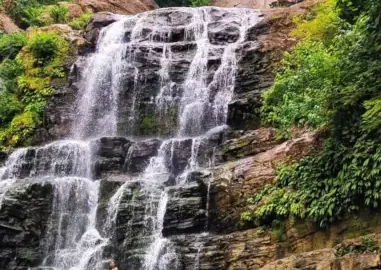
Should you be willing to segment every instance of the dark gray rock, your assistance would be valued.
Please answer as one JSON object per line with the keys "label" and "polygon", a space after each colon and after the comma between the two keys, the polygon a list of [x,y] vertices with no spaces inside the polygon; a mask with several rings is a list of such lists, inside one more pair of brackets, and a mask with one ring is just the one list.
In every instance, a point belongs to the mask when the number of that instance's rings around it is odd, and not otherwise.
{"label": "dark gray rock", "polygon": [[202,232],[206,229],[207,221],[207,195],[208,189],[206,184],[201,180],[201,176],[192,176],[193,181],[185,185],[175,188],[170,189],[168,193],[169,198],[168,201],[164,221],[163,235],[167,236],[177,234]]}
{"label": "dark gray rock", "polygon": [[152,139],[144,141],[138,142],[132,144],[129,149],[125,159],[124,168],[125,171],[131,173],[138,173],[143,172],[149,163],[150,158],[157,155],[160,146],[162,142],[157,139]]}
{"label": "dark gray rock", "polygon": [[84,35],[87,41],[91,44],[92,44],[92,47],[95,47],[101,30],[102,28],[107,26],[116,21],[115,14],[107,12],[99,12],[94,14],[89,23],[86,29],[85,35]]}
{"label": "dark gray rock", "polygon": [[53,199],[53,188],[52,184],[26,180],[22,182],[21,180],[9,189],[3,202],[0,211],[0,269],[9,269],[26,270],[30,267],[37,267],[42,261],[43,257],[44,245],[43,240],[46,233],[48,220],[50,216]]}
{"label": "dark gray rock", "polygon": [[231,103],[229,104],[228,109],[227,123],[231,128],[239,130],[251,130],[259,128],[261,123],[260,119],[261,97],[261,93],[254,91],[252,92],[246,93],[235,96]]}
{"label": "dark gray rock", "polygon": [[97,150],[95,150],[94,173],[96,178],[100,178],[104,177],[108,175],[113,175],[122,173],[126,155],[133,142],[123,137],[103,137],[93,142],[93,147]]}

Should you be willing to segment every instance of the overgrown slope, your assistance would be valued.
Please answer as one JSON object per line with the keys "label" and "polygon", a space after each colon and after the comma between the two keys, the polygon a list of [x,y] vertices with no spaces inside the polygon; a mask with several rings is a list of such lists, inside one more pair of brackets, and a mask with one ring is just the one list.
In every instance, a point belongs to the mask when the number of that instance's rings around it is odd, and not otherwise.
{"label": "overgrown slope", "polygon": [[327,138],[324,146],[313,154],[300,161],[280,167],[274,185],[265,187],[258,195],[250,199],[251,210],[242,214],[242,218],[246,223],[268,224],[275,220],[296,217],[316,221],[322,226],[340,219],[345,215],[356,211],[363,207],[378,208],[381,203],[379,189],[381,185],[381,59],[381,2],[377,0],[327,0],[316,8],[307,21],[296,18],[298,26],[293,35],[302,40],[292,53],[286,53],[274,85],[264,96],[262,116],[266,124],[279,128],[279,136],[289,138],[293,127],[300,127],[325,131]]}

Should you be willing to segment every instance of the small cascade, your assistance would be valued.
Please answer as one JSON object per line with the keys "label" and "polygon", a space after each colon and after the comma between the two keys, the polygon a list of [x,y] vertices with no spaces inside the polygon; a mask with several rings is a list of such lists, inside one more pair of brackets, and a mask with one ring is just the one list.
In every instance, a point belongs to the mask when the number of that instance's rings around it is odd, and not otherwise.
{"label": "small cascade", "polygon": [[[120,269],[166,270],[181,269],[181,253],[168,228],[174,228],[167,215],[172,202],[179,203],[170,211],[175,212],[183,206],[179,200],[183,199],[199,208],[194,217],[178,217],[196,222],[197,243],[190,247],[198,252],[192,269],[200,269],[204,240],[208,226],[210,182],[191,180],[193,172],[213,166],[214,147],[218,144],[220,135],[225,130],[229,103],[233,96],[241,48],[246,41],[247,30],[261,21],[256,11],[244,9],[180,8],[162,9],[131,16],[117,16],[117,21],[101,30],[96,50],[80,60],[84,65],[79,70],[78,93],[76,108],[77,114],[72,127],[72,139],[54,142],[45,146],[20,149],[14,152],[0,171],[0,209],[7,192],[16,181],[32,179],[49,183],[54,187],[52,210],[44,242],[44,260],[41,267],[46,269],[63,270],[82,270],[103,269],[106,260],[116,256],[121,263]],[[125,137],[113,164],[124,167],[124,183],[116,185],[105,203],[101,194],[101,181],[93,168],[100,163],[96,158],[98,149],[94,146],[95,138],[121,136]],[[179,234],[187,230],[193,232],[187,220],[174,229]],[[155,137],[148,149],[139,148],[145,137]],[[146,151],[144,155],[137,157],[141,164],[130,162],[137,151]],[[200,199],[190,198],[187,188],[194,189]],[[105,207],[104,220],[97,216],[101,207]]]}
{"label": "small cascade", "polygon": [[121,30],[126,20],[120,20],[111,26],[102,30],[96,52],[86,60],[85,72],[82,76],[80,87],[82,90],[77,102],[77,115],[73,129],[74,137],[79,139],[116,134],[117,129],[118,97],[119,84],[123,75],[122,71],[125,64],[123,60],[124,54],[126,49],[122,42],[125,34]]}
{"label": "small cascade", "polygon": [[55,188],[52,217],[51,215],[48,232],[52,232],[47,236],[46,243],[45,260],[44,264],[47,266],[52,266],[58,269],[85,269],[104,243],[104,241],[96,229],[95,223],[96,219],[96,210],[98,197],[99,183],[85,178],[69,177],[52,179],[51,181]]}
{"label": "small cascade", "polygon": [[[166,119],[172,121],[178,121],[177,130],[174,137],[163,142],[156,156],[152,158],[144,171],[130,181],[121,186],[109,201],[107,225],[107,231],[111,232],[110,239],[112,238],[112,232],[117,223],[119,206],[124,196],[124,192],[130,192],[131,182],[139,183],[146,202],[144,212],[144,230],[142,236],[145,240],[146,246],[141,267],[146,270],[167,269],[176,269],[177,256],[173,244],[169,239],[164,237],[162,232],[168,200],[168,186],[180,186],[186,183],[190,172],[198,170],[202,162],[207,168],[212,157],[200,161],[201,150],[206,147],[211,136],[223,130],[227,114],[227,106],[233,95],[238,60],[236,53],[245,38],[247,28],[257,22],[258,18],[256,12],[245,10],[234,10],[233,15],[223,23],[239,24],[239,35],[235,41],[224,46],[211,44],[208,29],[214,18],[210,8],[201,9],[178,9],[173,11],[181,14],[188,23],[183,30],[174,22],[169,21],[165,22],[157,18],[155,12],[135,16],[124,19],[124,24],[131,26],[132,30],[127,32],[129,37],[124,46],[128,52],[127,57],[133,79],[130,97],[132,101],[133,114],[126,119],[135,119],[130,124],[130,132],[134,133],[139,117],[136,113],[143,103],[138,93],[143,91],[140,78],[145,72],[140,70],[139,63],[143,58],[161,53],[158,57],[158,90],[156,95],[150,98],[149,102],[154,104],[154,110],[160,119]],[[176,53],[173,49],[175,44],[184,44],[190,42],[195,44],[196,50],[192,59],[189,63],[189,68],[180,87],[178,82],[172,81],[173,66],[176,60]],[[217,48],[221,54],[221,63],[211,78],[208,58]],[[119,22],[109,27],[111,32],[115,28],[121,28],[123,23]],[[167,113],[176,111],[178,118],[174,119]],[[184,30],[183,38],[173,35]],[[166,135],[161,129],[157,129],[155,134]],[[129,152],[126,159],[128,165],[131,152]],[[209,211],[209,205],[207,201],[206,210],[207,216]],[[207,186],[208,198],[210,190],[210,182]],[[177,43],[170,43],[177,39],[182,40]],[[201,251],[202,242],[198,250]],[[194,269],[198,269],[198,262]],[[203,226],[207,229],[208,223]],[[145,55],[140,54],[144,51]]]}

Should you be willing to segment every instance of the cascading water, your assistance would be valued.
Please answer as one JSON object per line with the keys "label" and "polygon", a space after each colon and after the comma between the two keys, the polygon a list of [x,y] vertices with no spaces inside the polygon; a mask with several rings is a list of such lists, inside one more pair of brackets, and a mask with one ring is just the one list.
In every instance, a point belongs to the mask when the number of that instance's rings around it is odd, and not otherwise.
{"label": "cascading water", "polygon": [[[259,22],[259,15],[254,10],[240,9],[220,9],[207,7],[194,9],[186,8],[163,9],[131,16],[118,16],[117,21],[101,31],[96,51],[84,58],[85,64],[80,75],[78,99],[76,104],[77,115],[72,128],[74,140],[60,141],[42,147],[21,149],[14,152],[0,172],[0,208],[8,189],[20,178],[34,178],[51,183],[54,187],[54,197],[48,231],[44,241],[44,260],[41,266],[59,270],[82,270],[99,269],[110,254],[110,246],[114,248],[111,254],[117,254],[119,248],[115,242],[120,205],[129,197],[130,219],[126,230],[138,235],[138,240],[126,239],[121,245],[127,249],[126,269],[163,270],[180,269],[175,245],[163,233],[167,206],[170,200],[170,191],[186,184],[190,173],[208,165],[208,159],[214,154],[205,152],[211,137],[225,128],[229,103],[233,95],[240,49],[245,41],[247,30]],[[170,138],[165,140],[142,172],[130,175],[130,180],[125,183],[109,198],[106,219],[97,225],[97,213],[100,190],[99,181],[95,181],[92,173],[94,150],[92,146],[92,138],[115,136],[156,136]],[[198,256],[192,269],[199,269],[202,240],[196,244]],[[125,164],[129,164],[130,152],[135,149],[132,145],[125,157]],[[205,215],[207,220],[209,206],[207,202]],[[207,221],[201,228],[208,229]]]}
{"label": "cascading water", "polygon": [[[155,96],[151,96],[150,102],[154,104],[155,112],[159,118],[167,117],[172,121],[167,112],[173,110],[178,112],[178,121],[177,130],[172,138],[163,142],[156,156],[152,158],[144,172],[137,176],[132,181],[142,182],[142,189],[146,196],[146,204],[144,212],[144,231],[141,236],[147,239],[144,255],[141,264],[142,269],[150,270],[161,269],[176,269],[177,261],[175,251],[170,240],[165,238],[162,233],[165,212],[168,201],[168,178],[172,175],[176,179],[172,185],[180,186],[186,182],[188,173],[197,169],[199,165],[198,156],[200,147],[209,137],[215,131],[223,128],[226,121],[228,104],[233,95],[236,71],[238,62],[236,52],[244,41],[247,28],[258,22],[258,16],[254,11],[246,10],[232,10],[229,18],[219,23],[239,25],[239,38],[225,45],[215,45],[211,43],[208,30],[214,19],[212,9],[208,8],[200,9],[175,9],[166,12],[178,12],[185,16],[192,17],[184,27],[184,34],[182,40],[178,41],[172,36],[179,28],[179,23],[168,18],[166,22],[157,19],[154,12],[127,18],[122,22],[110,26],[109,31],[113,33],[118,32],[114,29],[124,26],[119,32],[125,32],[127,27],[133,26],[132,30],[127,30],[130,36],[123,49],[127,48],[130,70],[134,70],[132,92],[133,106],[135,110],[139,107],[136,98],[141,86],[136,77],[144,77],[145,71],[139,69],[141,65],[139,61],[141,51],[145,51],[148,55],[153,54],[157,51],[161,52],[157,71],[159,88]],[[196,49],[183,82],[173,81],[171,75],[176,64],[176,54],[172,48],[188,42],[196,45]],[[115,193],[110,202],[108,212],[109,224],[116,224],[118,205],[123,195],[123,190],[130,185],[126,183]],[[176,162],[173,151],[178,151],[187,140],[191,142],[189,157],[187,163],[178,170],[172,164]],[[211,51],[216,49],[220,51],[221,63],[211,78],[209,67],[209,58]],[[132,135],[135,127],[131,125],[130,130]],[[154,134],[166,135],[157,130]],[[139,56],[131,59],[131,55]],[[135,112],[132,118],[136,120]]]}

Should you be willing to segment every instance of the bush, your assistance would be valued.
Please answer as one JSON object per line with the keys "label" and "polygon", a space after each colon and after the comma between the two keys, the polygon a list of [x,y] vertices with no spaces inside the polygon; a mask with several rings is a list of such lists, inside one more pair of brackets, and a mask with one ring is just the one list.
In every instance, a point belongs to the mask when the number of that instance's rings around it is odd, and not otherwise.
{"label": "bush", "polygon": [[53,21],[53,23],[67,23],[69,19],[69,10],[67,6],[60,5],[56,5],[52,7],[50,11],[50,15]]}
{"label": "bush", "polygon": [[0,61],[1,61],[7,58],[14,59],[21,49],[25,46],[26,42],[26,37],[24,33],[20,33],[16,32],[18,33],[13,33],[5,35],[0,36]]}
{"label": "bush", "polygon": [[209,6],[210,4],[209,0],[190,0],[191,5],[192,7],[196,7]]}
{"label": "bush", "polygon": [[40,27],[45,25],[45,23],[42,17],[44,14],[45,10],[43,7],[37,6],[38,7],[32,6],[27,6],[23,12],[23,14],[21,20],[28,26],[35,26]]}
{"label": "bush", "polygon": [[23,111],[23,105],[14,94],[11,94],[6,91],[3,91],[0,95],[0,125],[5,125],[3,124],[7,123],[12,120],[15,115]]}
{"label": "bush", "polygon": [[[270,224],[272,220],[293,217],[313,220],[323,226],[329,224],[365,207],[373,209],[381,207],[381,196],[379,192],[381,184],[381,33],[375,29],[381,25],[379,18],[381,2],[372,0],[352,1],[340,1],[340,5],[350,5],[339,13],[348,21],[342,23],[335,37],[314,35],[313,39],[308,35],[291,55],[286,53],[282,70],[276,77],[274,87],[264,95],[263,116],[267,122],[286,129],[294,126],[306,124],[314,128],[325,128],[328,138],[322,149],[296,163],[282,166],[278,171],[274,186],[268,186],[248,201],[252,210],[242,214],[242,221]],[[313,34],[316,29],[312,27]]]}
{"label": "bush", "polygon": [[69,24],[73,29],[78,30],[85,30],[93,14],[94,13],[88,12],[81,15],[81,16],[72,20]]}
{"label": "bush", "polygon": [[262,115],[265,120],[265,122],[283,130],[296,126],[308,126],[314,128],[318,127],[327,122],[327,107],[326,102],[327,94],[337,82],[337,60],[334,54],[327,50],[322,43],[308,40],[297,46],[295,50],[291,53],[285,53],[282,63],[282,69],[277,75],[273,87],[268,91],[263,94],[263,100]]}
{"label": "bush", "polygon": [[24,69],[20,59],[13,59],[15,60],[8,59],[4,60],[0,65],[0,77],[2,80],[3,85],[7,91],[12,92],[16,89],[18,75],[19,77],[22,73],[23,75]]}
{"label": "bush", "polygon": [[48,32],[42,32],[32,36],[28,42],[27,47],[33,55],[37,62],[36,64],[40,66],[45,65],[54,58],[58,50],[60,37],[57,34]]}
{"label": "bush", "polygon": [[20,26],[25,29],[29,26],[39,26],[43,25],[43,20],[42,22],[41,17],[44,12],[44,5],[50,5],[55,4],[59,2],[59,0],[16,0],[10,1],[4,0],[0,0],[0,5],[11,18]]}

